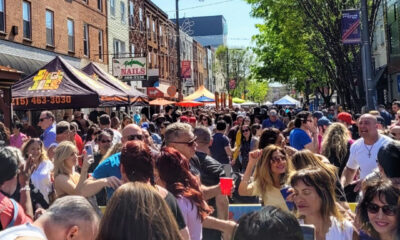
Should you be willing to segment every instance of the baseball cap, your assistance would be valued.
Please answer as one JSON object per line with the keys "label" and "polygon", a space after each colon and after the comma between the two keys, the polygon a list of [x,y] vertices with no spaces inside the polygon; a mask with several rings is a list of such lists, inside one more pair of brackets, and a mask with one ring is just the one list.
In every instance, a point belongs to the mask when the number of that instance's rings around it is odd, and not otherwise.
{"label": "baseball cap", "polygon": [[400,177],[400,143],[393,141],[381,147],[378,152],[377,159],[380,166],[382,167],[385,174],[388,178],[395,178]]}
{"label": "baseball cap", "polygon": [[322,118],[324,115],[321,111],[315,111],[312,115],[312,117],[314,117],[318,119]]}
{"label": "baseball cap", "polygon": [[270,117],[271,116],[276,116],[277,115],[277,111],[273,109],[269,112]]}
{"label": "baseball cap", "polygon": [[344,112],[342,112],[338,114],[337,119],[342,121],[345,122],[350,125],[355,124],[355,123],[352,119],[352,115],[350,113]]}
{"label": "baseball cap", "polygon": [[185,123],[189,122],[188,121],[188,117],[186,116],[181,116],[180,118],[180,122]]}
{"label": "baseball cap", "polygon": [[149,127],[149,123],[147,122],[143,122],[141,126],[142,129],[146,129],[146,131]]}
{"label": "baseball cap", "polygon": [[322,117],[318,120],[317,125],[320,126],[327,126],[331,125],[331,121],[327,118],[326,117]]}
{"label": "baseball cap", "polygon": [[237,117],[238,119],[240,117],[245,118],[246,116],[247,115],[240,113],[242,114],[238,114]]}
{"label": "baseball cap", "polygon": [[196,117],[190,117],[189,119],[189,123],[196,123],[197,119],[196,121]]}

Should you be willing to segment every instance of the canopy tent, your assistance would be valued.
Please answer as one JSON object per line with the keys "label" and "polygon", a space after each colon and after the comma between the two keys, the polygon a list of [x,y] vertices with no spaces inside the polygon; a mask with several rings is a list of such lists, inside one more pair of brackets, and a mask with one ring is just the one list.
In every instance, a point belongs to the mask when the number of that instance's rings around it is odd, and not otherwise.
{"label": "canopy tent", "polygon": [[176,103],[177,106],[186,107],[195,107],[204,105],[204,104],[200,102],[185,100],[187,101],[183,101]]}
{"label": "canopy tent", "polygon": [[144,105],[148,103],[147,99],[148,99],[147,95],[130,86],[116,78],[102,69],[94,63],[91,62],[81,70],[88,75],[93,79],[100,82],[105,85],[109,86],[109,87],[125,93],[126,95],[125,101],[131,104],[136,103],[137,106],[138,102],[143,102]]}
{"label": "canopy tent", "polygon": [[242,99],[237,97],[233,97],[235,98],[232,98],[232,102],[235,103],[239,103],[240,104],[245,102],[246,101]]}
{"label": "canopy tent", "polygon": [[254,102],[250,101],[246,101],[242,103],[239,105],[244,106],[251,106],[249,107],[254,106],[258,106],[258,104]]}
{"label": "canopy tent", "polygon": [[58,56],[35,72],[26,78],[18,82],[12,86],[13,106],[15,110],[29,110],[52,109],[81,108],[92,108],[100,106],[112,106],[121,104],[126,94],[122,92],[109,87],[99,82],[94,80],[79,70],[75,68]]}
{"label": "canopy tent", "polygon": [[208,90],[202,85],[192,94],[184,98],[184,100],[193,100],[202,96],[204,96],[210,98],[214,100],[215,98],[214,94],[212,93]]}
{"label": "canopy tent", "polygon": [[273,105],[273,103],[269,101],[267,101],[262,104],[263,105],[269,106]]}
{"label": "canopy tent", "polygon": [[194,101],[199,102],[215,102],[215,100],[211,98],[205,96],[201,96],[201,97],[194,99]]}
{"label": "canopy tent", "polygon": [[287,95],[278,100],[273,103],[276,105],[286,105],[299,106],[300,104],[300,102],[291,97]]}
{"label": "canopy tent", "polygon": [[149,102],[149,105],[155,105],[162,106],[167,105],[174,104],[177,102],[167,100],[162,98],[158,98]]}

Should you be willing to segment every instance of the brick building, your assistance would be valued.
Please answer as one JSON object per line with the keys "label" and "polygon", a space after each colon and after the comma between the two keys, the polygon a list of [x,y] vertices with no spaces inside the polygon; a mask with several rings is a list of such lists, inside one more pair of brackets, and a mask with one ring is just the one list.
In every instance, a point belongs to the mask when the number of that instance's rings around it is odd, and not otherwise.
{"label": "brick building", "polygon": [[24,72],[25,76],[33,72],[52,59],[57,55],[61,55],[65,59],[74,66],[79,68],[91,61],[96,62],[105,69],[108,61],[107,34],[106,29],[107,19],[105,9],[105,0],[90,1],[86,0],[74,0],[52,1],[36,0],[38,1],[20,0],[0,0],[0,65],[7,65]]}

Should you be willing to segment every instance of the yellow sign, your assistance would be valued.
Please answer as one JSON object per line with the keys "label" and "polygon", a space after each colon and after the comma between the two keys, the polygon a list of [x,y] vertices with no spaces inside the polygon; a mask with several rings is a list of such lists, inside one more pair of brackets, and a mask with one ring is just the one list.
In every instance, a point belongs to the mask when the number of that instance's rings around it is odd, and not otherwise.
{"label": "yellow sign", "polygon": [[58,89],[62,81],[64,73],[59,70],[56,72],[49,72],[45,69],[41,69],[38,73],[33,79],[33,84],[28,90],[32,91],[33,90],[54,90]]}

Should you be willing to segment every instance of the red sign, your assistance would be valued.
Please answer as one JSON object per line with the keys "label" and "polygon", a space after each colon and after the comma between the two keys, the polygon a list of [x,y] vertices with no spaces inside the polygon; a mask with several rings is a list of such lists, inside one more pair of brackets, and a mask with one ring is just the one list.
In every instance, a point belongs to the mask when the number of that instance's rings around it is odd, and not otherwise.
{"label": "red sign", "polygon": [[164,93],[158,89],[154,87],[148,87],[147,90],[147,94],[149,98],[160,98],[164,97]]}
{"label": "red sign", "polygon": [[181,60],[181,77],[184,78],[191,78],[191,61],[187,60],[183,60],[182,62]]}

